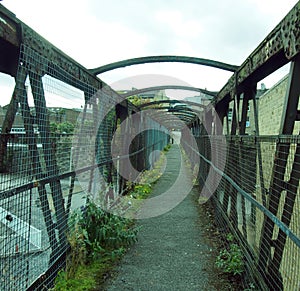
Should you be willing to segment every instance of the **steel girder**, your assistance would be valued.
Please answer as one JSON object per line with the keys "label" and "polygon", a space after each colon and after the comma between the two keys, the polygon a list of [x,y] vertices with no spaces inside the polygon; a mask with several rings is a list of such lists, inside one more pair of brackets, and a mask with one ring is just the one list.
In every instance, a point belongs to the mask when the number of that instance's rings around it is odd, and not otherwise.
{"label": "steel girder", "polygon": [[161,55],[162,56],[149,56],[124,60],[116,62],[95,68],[89,70],[92,74],[96,75],[112,70],[133,65],[149,63],[166,62],[179,62],[195,64],[213,67],[216,68],[233,72],[239,67],[237,66],[217,61],[201,58],[184,56],[166,55],[165,56]]}
{"label": "steel girder", "polygon": [[159,100],[157,101],[149,102],[141,105],[137,107],[140,109],[150,106],[156,105],[159,104],[165,104],[163,103],[170,104],[175,104],[179,103],[183,104],[197,107],[206,108],[206,106],[195,102],[192,102],[184,100]]}
{"label": "steel girder", "polygon": [[139,89],[133,90],[126,93],[120,94],[123,98],[126,98],[131,96],[136,95],[147,92],[153,91],[173,89],[178,90],[183,90],[199,92],[210,96],[215,97],[217,94],[217,92],[207,91],[209,90],[193,87],[188,86],[172,85],[163,85],[161,86],[157,86]]}

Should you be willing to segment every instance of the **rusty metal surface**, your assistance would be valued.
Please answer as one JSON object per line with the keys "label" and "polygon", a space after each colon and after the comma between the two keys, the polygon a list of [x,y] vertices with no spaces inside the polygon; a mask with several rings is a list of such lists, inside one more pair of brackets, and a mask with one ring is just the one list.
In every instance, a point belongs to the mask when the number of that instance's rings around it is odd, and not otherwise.
{"label": "rusty metal surface", "polygon": [[[53,63],[58,65],[76,79],[89,84],[98,89],[106,85],[102,81],[92,75],[114,67],[121,67],[136,63],[178,61],[197,63],[211,66],[215,66],[232,71],[238,67],[218,62],[198,58],[175,56],[153,56],[133,59],[102,66],[100,71],[97,69],[88,70],[46,40],[25,24],[19,20],[9,11],[4,6],[0,5],[0,39],[18,47],[21,42],[32,48]],[[274,29],[237,70],[221,90],[213,103],[218,104],[223,98],[230,100],[229,92],[243,91],[243,87],[257,82],[264,77],[290,61],[293,57],[299,53],[300,45],[300,24],[299,20],[300,10],[300,3],[297,3],[293,9],[288,14]],[[46,72],[51,75],[51,68],[45,68]],[[21,36],[17,31],[21,30]]]}
{"label": "rusty metal surface", "polygon": [[233,72],[239,67],[237,66],[221,62],[208,59],[193,57],[182,56],[164,55],[159,56],[151,56],[136,58],[129,59],[116,62],[99,67],[91,69],[89,70],[95,75],[119,68],[125,67],[138,64],[152,63],[161,62],[179,62],[196,64],[213,67]]}
{"label": "rusty metal surface", "polygon": [[188,86],[170,85],[164,85],[162,86],[157,86],[139,89],[133,90],[125,93],[119,94],[124,98],[126,98],[130,96],[136,95],[141,93],[154,91],[165,90],[184,90],[198,92],[211,96],[213,96],[212,97],[217,95],[217,92],[207,91],[209,90],[193,87]]}
{"label": "rusty metal surface", "polygon": [[170,104],[174,104],[179,103],[188,105],[193,106],[205,108],[207,106],[198,103],[184,100],[177,100],[171,99],[173,100],[164,100],[154,101],[143,104],[137,107],[141,109],[143,109],[142,108],[159,104],[164,104],[162,103]]}
{"label": "rusty metal surface", "polygon": [[1,5],[0,6],[0,38],[15,46],[19,46],[19,39],[17,31],[18,31],[19,22],[11,12]]}
{"label": "rusty metal surface", "polygon": [[217,97],[214,101],[214,105],[218,103],[227,97],[229,102],[232,98],[228,95],[232,92],[238,93],[243,91],[245,87],[253,85],[288,62],[300,52],[300,1],[294,7],[287,15],[272,31],[250,55],[234,74],[232,76],[219,93]]}

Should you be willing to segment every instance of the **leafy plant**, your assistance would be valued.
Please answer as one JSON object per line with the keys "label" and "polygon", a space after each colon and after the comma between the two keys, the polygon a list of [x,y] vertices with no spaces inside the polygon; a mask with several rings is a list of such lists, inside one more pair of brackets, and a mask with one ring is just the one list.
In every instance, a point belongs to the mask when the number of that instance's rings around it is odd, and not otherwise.
{"label": "leafy plant", "polygon": [[230,233],[228,233],[226,237],[227,241],[229,242],[233,242],[234,240],[234,236]]}
{"label": "leafy plant", "polygon": [[254,283],[250,283],[248,287],[242,291],[253,291],[258,290],[255,286],[255,284]]}
{"label": "leafy plant", "polygon": [[164,152],[168,152],[170,150],[171,146],[171,144],[167,144],[164,148],[163,150]]}
{"label": "leafy plant", "polygon": [[216,260],[216,266],[223,270],[226,273],[230,273],[234,275],[240,275],[244,270],[244,265],[242,252],[239,246],[235,243],[234,242],[234,236],[230,233],[228,233],[226,237],[227,242],[230,243],[228,248],[221,250]]}
{"label": "leafy plant", "polygon": [[85,268],[84,266],[80,266],[75,270],[78,272],[71,277],[67,276],[67,272],[62,270],[58,273],[57,277],[56,277],[54,290],[58,291],[73,290],[91,290],[95,285],[95,280],[91,274],[89,268]]}
{"label": "leafy plant", "polygon": [[74,132],[75,125],[70,122],[66,121],[67,122],[50,122],[50,129],[51,133],[63,133],[70,134]]}
{"label": "leafy plant", "polygon": [[78,242],[81,241],[79,245],[83,244],[87,257],[94,257],[100,254],[111,253],[126,247],[130,245],[136,241],[137,228],[133,227],[133,221],[114,215],[103,210],[94,203],[92,202],[88,202],[84,210],[80,212],[75,212],[72,217],[74,227],[71,230],[71,234],[75,237]]}
{"label": "leafy plant", "polygon": [[[75,211],[71,216],[69,221],[70,225],[68,236],[69,245],[71,249],[68,256],[66,270],[61,271],[56,278],[54,290],[89,290],[96,284],[95,277],[100,272],[104,273],[109,269],[113,262],[121,256],[127,247],[136,241],[138,229],[133,225],[133,221],[125,218],[119,217],[104,211],[93,202],[88,202],[85,208]],[[90,270],[88,274],[86,270]]]}
{"label": "leafy plant", "polygon": [[234,243],[230,243],[229,249],[225,249],[221,250],[216,260],[216,266],[221,269],[226,273],[230,273],[234,275],[241,275],[244,270],[244,265],[242,252],[238,245]]}
{"label": "leafy plant", "polygon": [[132,197],[138,199],[142,199],[146,197],[150,194],[151,190],[151,184],[138,184],[134,186],[132,193]]}

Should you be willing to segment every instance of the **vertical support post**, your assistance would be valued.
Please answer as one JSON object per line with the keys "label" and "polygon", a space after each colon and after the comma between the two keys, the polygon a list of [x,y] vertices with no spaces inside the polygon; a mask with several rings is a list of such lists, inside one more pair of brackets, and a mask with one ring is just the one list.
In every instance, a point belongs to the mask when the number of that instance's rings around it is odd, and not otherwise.
{"label": "vertical support post", "polygon": [[[226,215],[228,213],[229,203],[229,182],[226,180],[224,180],[223,195],[223,201],[222,205],[223,211]],[[228,160],[229,160],[230,148],[233,146],[231,145],[232,141],[230,139],[229,141],[229,145],[227,148],[227,153],[226,157],[227,159],[224,171],[225,171],[226,174],[229,174],[230,169],[229,168],[230,166]],[[229,110],[229,103],[227,103],[226,118],[226,131],[227,137],[231,136],[230,135],[229,124],[229,116],[228,118]],[[234,122],[233,117],[233,111],[232,113],[231,120],[232,124]],[[228,141],[228,139],[227,138],[227,143]]]}
{"label": "vertical support post", "polygon": [[[45,162],[47,170],[47,174],[50,176],[55,176],[59,174],[53,147],[50,142],[50,129],[48,117],[44,92],[42,80],[41,76],[31,71],[29,73],[29,77],[33,95],[36,112],[36,117],[38,121],[39,128],[44,155]],[[58,227],[60,246],[63,248],[66,244],[66,234],[67,226],[66,215],[64,205],[64,201],[60,181],[58,180],[52,180],[50,184],[57,221],[57,229]]]}
{"label": "vertical support post", "polygon": [[[72,197],[74,189],[75,181],[75,175],[73,175],[72,174],[69,188],[68,199],[67,197],[66,215],[69,216],[71,207]],[[72,163],[72,159],[73,159],[73,163],[76,169],[78,163],[79,155],[78,150],[81,146],[82,139],[82,135],[80,134],[77,142],[77,146],[75,148],[73,152],[72,157],[70,157],[70,163]],[[81,124],[80,129],[82,130],[84,125],[85,119],[86,121],[87,102],[85,102],[82,119],[81,120]],[[88,200],[88,197],[85,199]],[[84,99],[87,100],[87,98]]]}
{"label": "vertical support post", "polygon": [[239,135],[245,135],[246,131],[246,124],[248,112],[249,100],[252,96],[251,95],[250,96],[251,92],[247,91],[246,90],[243,96],[242,109],[241,115],[241,120],[239,124]]}
{"label": "vertical support post", "polygon": [[2,126],[2,130],[0,134],[0,172],[5,172],[6,168],[5,158],[7,155],[7,150],[8,134],[10,133],[18,108],[18,104],[16,92],[16,85],[15,87],[12,96],[12,97],[8,106],[4,121],[3,122]]}
{"label": "vertical support post", "polygon": [[258,167],[259,172],[259,176],[261,188],[262,200],[263,205],[266,207],[266,191],[263,174],[262,159],[261,148],[260,143],[261,142],[257,141],[257,137],[260,135],[258,117],[258,110],[257,105],[256,98],[254,95],[253,102],[253,108],[254,114],[255,128],[256,146],[258,163],[259,169]]}
{"label": "vertical support post", "polygon": [[[281,220],[287,227],[289,227],[293,213],[297,193],[299,185],[300,173],[300,145],[297,144],[295,155],[289,181],[287,181],[288,188],[285,200],[284,208],[282,213]],[[286,242],[287,236],[280,228],[278,235],[276,246],[274,253],[273,260],[272,260],[270,269],[279,270],[283,255],[284,249]]]}
{"label": "vertical support post", "polygon": [[[93,133],[96,137],[98,128],[97,128],[99,112],[98,111],[98,105],[97,103],[101,101],[96,96],[98,96],[98,93],[97,95],[92,98],[87,99],[87,95],[85,99],[90,101],[91,99],[92,103],[93,121]],[[90,175],[88,188],[88,192],[91,193],[94,179],[94,170],[95,172],[94,166],[90,171]],[[91,163],[93,166],[96,162],[96,158],[93,154]],[[86,101],[87,102],[89,101]],[[95,189],[94,190],[95,192]]]}
{"label": "vertical support post", "polygon": [[[243,96],[242,111],[241,121],[239,125],[239,134],[241,135],[245,135],[246,131],[246,124],[248,113],[249,99],[253,97],[251,88],[250,90],[246,90]],[[245,200],[244,196],[241,195],[242,216],[242,228],[244,237],[247,239],[247,230],[246,213],[246,209]],[[240,174],[239,174],[241,177],[241,166],[240,164],[243,159],[243,148],[244,146],[241,140],[239,147],[239,158],[238,156],[239,164],[239,170]]]}
{"label": "vertical support post", "polygon": [[[237,210],[237,193],[236,189],[233,188],[232,185],[229,185],[229,191],[231,199],[230,212],[230,217],[232,221],[232,224],[236,226],[236,228],[238,223]],[[240,95],[235,94],[234,99],[234,105],[232,118],[231,131],[231,136],[237,135],[236,134],[238,126],[239,116],[239,111]],[[235,177],[237,181],[238,180],[240,175],[239,170],[239,162],[236,158],[235,163],[235,168],[233,169],[227,166],[227,170],[232,172],[230,176]],[[236,150],[234,146],[235,141],[230,141],[229,148],[229,156],[228,154],[229,159],[231,159],[237,155]]]}
{"label": "vertical support post", "polygon": [[[300,89],[299,79],[300,73],[300,54],[293,61],[292,60],[287,90],[282,115],[280,130],[279,134],[285,135],[289,135],[293,133],[294,125],[297,118]],[[265,215],[262,232],[260,247],[258,266],[264,275],[266,269],[267,271],[266,280],[269,286],[276,286],[277,290],[283,290],[283,280],[279,270],[279,265],[271,261],[271,251],[274,228],[274,223]],[[277,215],[281,194],[284,189],[284,177],[290,150],[290,143],[282,143],[278,142],[276,148],[275,157],[270,186],[270,191],[268,209],[275,215]]]}
{"label": "vertical support post", "polygon": [[[41,179],[43,176],[43,172],[40,160],[38,151],[36,138],[34,132],[33,122],[33,118],[30,113],[30,108],[28,103],[27,94],[25,87],[25,82],[27,75],[24,68],[20,67],[17,74],[16,79],[16,99],[20,102],[21,112],[28,141],[29,156],[32,163],[32,168],[33,174],[37,180]],[[50,245],[52,252],[50,256],[50,264],[54,261],[55,255],[57,255],[58,244],[55,233],[54,226],[51,215],[46,189],[44,184],[38,184],[38,191],[39,197],[41,204],[41,208],[43,215],[45,223]]]}
{"label": "vertical support post", "polygon": [[216,126],[220,125],[220,127],[216,127],[215,133],[217,134],[215,135],[222,135],[223,133],[224,120],[227,116],[229,104],[228,103],[224,104],[221,103],[216,106],[215,110],[217,114],[219,119],[220,119],[221,123],[216,123],[215,122]]}

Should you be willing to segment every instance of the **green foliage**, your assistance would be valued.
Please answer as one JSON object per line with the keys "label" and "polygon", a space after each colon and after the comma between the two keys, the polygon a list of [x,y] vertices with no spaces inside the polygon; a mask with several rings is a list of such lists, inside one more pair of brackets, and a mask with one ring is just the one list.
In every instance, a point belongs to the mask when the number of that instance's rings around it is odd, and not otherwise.
{"label": "green foliage", "polygon": [[132,197],[136,199],[143,199],[147,197],[151,192],[151,184],[147,183],[149,184],[139,184],[135,185],[132,192],[131,193]]}
{"label": "green foliage", "polygon": [[248,287],[242,291],[255,291],[259,289],[257,288],[256,288],[254,283],[250,283]]}
{"label": "green foliage", "polygon": [[112,270],[115,262],[110,256],[106,256],[96,260],[95,260],[88,264],[78,266],[74,274],[70,277],[66,271],[61,270],[56,277],[54,290],[60,291],[71,290],[102,290],[98,287],[104,282],[108,272]]}
{"label": "green foliage", "polygon": [[230,233],[228,234],[227,234],[226,238],[228,242],[233,242],[234,240],[234,236]]}
{"label": "green foliage", "polygon": [[109,253],[113,255],[117,252],[121,251],[136,241],[137,228],[133,227],[133,221],[120,217],[104,211],[93,202],[88,202],[85,211],[75,212],[71,218],[74,226],[71,230],[71,236],[75,236],[77,247],[82,245],[85,252],[85,256],[88,258],[94,258],[100,255]]}
{"label": "green foliage", "polygon": [[241,275],[244,270],[244,265],[242,252],[238,245],[233,243],[231,243],[229,247],[229,249],[225,249],[221,250],[216,260],[216,266],[221,269],[226,273],[230,273],[234,275]]}
{"label": "green foliage", "polygon": [[79,266],[75,275],[72,277],[67,276],[67,272],[63,271],[59,272],[57,277],[56,277],[54,290],[58,291],[73,290],[83,291],[84,290],[90,290],[94,287],[96,283],[93,274],[90,269],[85,266]]}
{"label": "green foliage", "polygon": [[134,96],[130,96],[128,99],[130,102],[136,106],[139,106],[143,104],[151,102],[150,101],[150,99],[144,99],[136,95],[132,95]]}
{"label": "green foliage", "polygon": [[167,144],[164,148],[163,150],[165,153],[168,152],[171,147],[171,144]]}
{"label": "green foliage", "polygon": [[50,122],[50,132],[52,133],[56,133],[57,131],[57,127],[58,123],[56,122]]}
{"label": "green foliage", "polygon": [[137,228],[133,226],[133,221],[125,218],[119,217],[104,211],[93,202],[88,202],[84,211],[80,210],[74,212],[71,216],[69,222],[71,226],[68,235],[68,239],[71,250],[68,256],[66,270],[60,272],[56,279],[54,290],[89,290],[96,286],[96,281],[95,277],[101,273],[105,273],[111,267],[112,263],[122,255],[127,247],[136,241],[137,235]]}
{"label": "green foliage", "polygon": [[74,124],[71,123],[67,121],[65,122],[60,123],[54,122],[50,122],[50,129],[51,133],[60,133],[70,134],[74,132]]}

